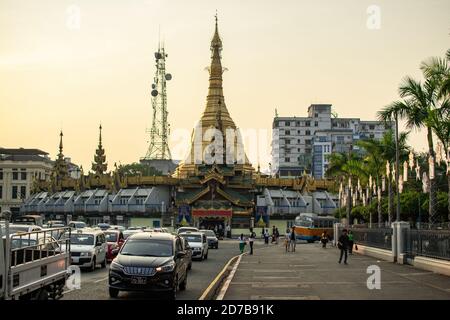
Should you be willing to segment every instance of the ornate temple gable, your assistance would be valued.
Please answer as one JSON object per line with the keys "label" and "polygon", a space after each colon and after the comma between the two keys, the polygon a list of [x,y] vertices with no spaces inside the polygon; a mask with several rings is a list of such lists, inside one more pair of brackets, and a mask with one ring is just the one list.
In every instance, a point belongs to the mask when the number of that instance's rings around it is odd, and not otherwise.
{"label": "ornate temple gable", "polygon": [[94,161],[92,164],[92,170],[94,174],[96,177],[104,175],[106,173],[107,167],[106,159],[105,150],[102,145],[102,137],[101,133],[102,127],[100,124],[99,129],[99,144],[94,157]]}
{"label": "ornate temple gable", "polygon": [[177,198],[176,203],[177,205],[184,204],[189,204],[189,205],[198,200],[203,196],[209,194],[211,190],[209,186],[207,186],[207,187],[199,191],[189,191],[182,193],[177,194]]}
{"label": "ornate temple gable", "polygon": [[226,182],[223,175],[222,170],[220,170],[218,166],[214,164],[211,169],[207,172],[202,180],[199,181],[201,182],[199,183],[204,184],[212,180],[216,181],[222,185],[224,185]]}
{"label": "ornate temple gable", "polygon": [[255,204],[249,199],[251,198],[247,197],[243,194],[241,194],[237,192],[231,192],[233,191],[229,189],[227,190],[223,190],[222,188],[218,187],[216,190],[218,194],[219,194],[236,206],[249,207],[251,207]]}

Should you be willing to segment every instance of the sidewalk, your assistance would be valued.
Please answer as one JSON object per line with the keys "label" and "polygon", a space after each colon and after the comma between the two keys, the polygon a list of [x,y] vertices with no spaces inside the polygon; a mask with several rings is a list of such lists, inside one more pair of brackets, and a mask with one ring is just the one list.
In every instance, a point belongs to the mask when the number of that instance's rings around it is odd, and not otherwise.
{"label": "sidewalk", "polygon": [[[286,253],[283,244],[271,245],[267,248],[258,247],[253,256],[247,255],[243,256],[224,297],[225,300],[245,300],[268,299],[291,300],[352,299],[450,299],[450,278],[430,272],[416,269],[412,266],[395,264],[356,254],[349,256],[348,265],[338,264],[339,252],[336,248],[330,247],[323,249],[319,243],[310,244],[297,244],[295,253]],[[381,270],[381,289],[368,290],[367,281],[369,275],[366,268],[371,265],[378,265]]]}

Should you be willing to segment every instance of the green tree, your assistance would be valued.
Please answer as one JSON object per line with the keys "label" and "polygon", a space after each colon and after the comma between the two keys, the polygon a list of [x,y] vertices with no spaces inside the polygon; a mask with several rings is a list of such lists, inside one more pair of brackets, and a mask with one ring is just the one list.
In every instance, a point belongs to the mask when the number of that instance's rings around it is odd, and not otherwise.
{"label": "green tree", "polygon": [[141,164],[136,162],[133,163],[124,165],[119,165],[118,170],[119,174],[123,176],[147,176],[162,175],[162,173],[153,167],[150,166],[145,164]]}
{"label": "green tree", "polygon": [[[434,112],[440,108],[439,98],[440,87],[440,83],[436,77],[428,76],[424,73],[425,78],[424,82],[417,81],[410,77],[405,78],[399,88],[399,94],[402,99],[387,106],[377,113],[380,120],[390,121],[400,119],[406,119],[406,126],[410,129],[425,129],[427,133],[428,151],[433,158],[435,164],[434,140],[433,137],[433,129],[431,123]],[[434,223],[435,218],[436,200],[436,187],[434,179],[430,179],[429,206],[429,214],[430,222]]]}

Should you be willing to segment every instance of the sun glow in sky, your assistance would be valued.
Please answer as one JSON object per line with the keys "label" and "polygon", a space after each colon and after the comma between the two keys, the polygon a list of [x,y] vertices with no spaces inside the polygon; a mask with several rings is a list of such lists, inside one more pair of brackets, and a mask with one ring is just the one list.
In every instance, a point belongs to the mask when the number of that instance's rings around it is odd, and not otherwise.
{"label": "sun glow in sky", "polygon": [[[64,130],[64,154],[88,170],[97,145],[99,122],[103,127],[103,139],[110,170],[115,162],[130,163],[145,155],[148,143],[147,129],[151,123],[150,88],[154,72],[154,53],[160,34],[168,53],[167,70],[174,76],[168,85],[169,120],[172,132],[171,143],[174,157],[180,159],[184,154],[182,148],[205,105],[209,77],[204,68],[211,62],[209,48],[214,26],[214,15],[217,9],[219,17],[219,29],[224,45],[222,64],[230,71],[224,72],[224,90],[227,107],[236,124],[244,131],[256,130],[261,139],[258,152],[247,152],[251,161],[265,169],[270,161],[271,128],[275,107],[281,116],[306,116],[310,103],[331,103],[340,117],[359,117],[365,120],[374,120],[377,110],[397,99],[397,88],[403,77],[409,75],[420,78],[419,63],[430,56],[442,56],[450,46],[450,2],[446,0],[321,0],[317,1],[213,0],[70,0],[1,0],[0,5],[0,146],[39,148],[55,156],[58,150],[59,130]],[[380,9],[380,29],[369,29],[367,7],[377,5]],[[409,141],[418,151],[426,147],[425,133],[414,132]],[[249,137],[244,142],[247,149],[256,147]],[[79,10],[79,21],[72,17]]]}

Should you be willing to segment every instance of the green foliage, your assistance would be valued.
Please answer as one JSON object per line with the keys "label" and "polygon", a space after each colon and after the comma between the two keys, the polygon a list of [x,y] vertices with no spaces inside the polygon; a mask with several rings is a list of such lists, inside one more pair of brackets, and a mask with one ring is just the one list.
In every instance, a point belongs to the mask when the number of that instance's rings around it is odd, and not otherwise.
{"label": "green foliage", "polygon": [[153,167],[152,167],[148,165],[137,163],[136,162],[131,164],[121,165],[118,168],[118,170],[119,174],[125,176],[153,176],[162,175],[162,173]]}

